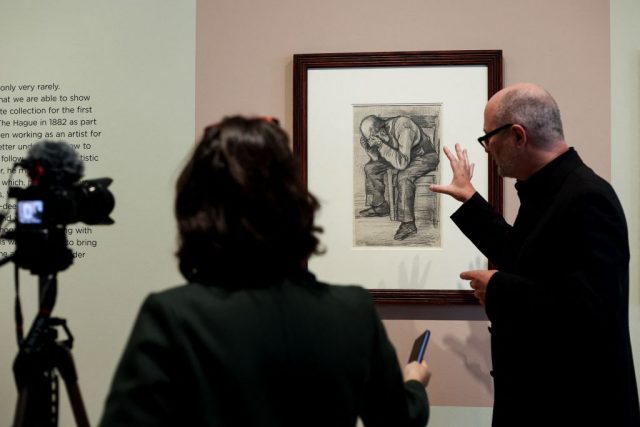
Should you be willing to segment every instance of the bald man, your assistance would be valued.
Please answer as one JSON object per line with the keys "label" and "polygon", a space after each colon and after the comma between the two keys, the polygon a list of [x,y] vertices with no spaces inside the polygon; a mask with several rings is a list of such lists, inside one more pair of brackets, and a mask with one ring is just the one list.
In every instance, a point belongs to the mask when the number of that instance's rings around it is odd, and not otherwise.
{"label": "bald man", "polygon": [[396,170],[397,196],[397,219],[401,222],[394,236],[394,240],[403,240],[412,235],[417,233],[414,211],[415,191],[415,181],[420,177],[436,169],[439,159],[431,139],[423,131],[411,118],[404,116],[393,117],[384,119],[373,114],[364,118],[360,123],[361,137],[361,144],[370,158],[369,162],[364,166],[365,178],[366,204],[370,207],[359,212],[362,217],[372,217],[389,215],[389,203],[384,198],[385,186],[384,176],[388,170]]}
{"label": "bald man", "polygon": [[493,262],[497,269],[462,272],[460,277],[467,280],[491,322],[491,344],[495,392],[493,426],[610,426],[623,427],[640,426],[640,413],[628,325],[629,251],[627,228],[623,210],[612,187],[583,163],[576,151],[565,143],[558,105],[550,94],[537,85],[525,83],[505,88],[490,98],[484,112],[484,135],[478,139],[495,163],[501,176],[515,178],[520,206],[514,225],[507,224],[476,191],[471,183],[473,168],[464,149],[457,145],[454,152],[444,149],[453,170],[452,183],[445,185],[432,185],[431,190],[450,195],[464,204],[450,217],[469,239]]}

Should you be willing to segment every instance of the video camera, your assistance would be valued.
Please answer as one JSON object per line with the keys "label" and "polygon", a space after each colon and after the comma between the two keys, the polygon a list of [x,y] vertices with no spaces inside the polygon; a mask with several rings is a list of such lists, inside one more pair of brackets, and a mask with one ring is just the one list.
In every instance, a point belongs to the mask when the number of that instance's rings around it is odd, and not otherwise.
{"label": "video camera", "polygon": [[79,181],[83,174],[84,166],[77,152],[66,142],[41,141],[33,145],[24,159],[16,165],[26,170],[32,183],[28,188],[9,187],[8,198],[16,198],[16,215],[15,228],[1,237],[16,241],[16,248],[13,258],[14,263],[22,268],[28,269],[34,274],[56,273],[69,267],[73,261],[73,253],[67,246],[66,225],[78,222],[83,222],[89,225],[110,225],[114,222],[109,216],[115,205],[114,197],[108,188],[112,181],[111,177]]}

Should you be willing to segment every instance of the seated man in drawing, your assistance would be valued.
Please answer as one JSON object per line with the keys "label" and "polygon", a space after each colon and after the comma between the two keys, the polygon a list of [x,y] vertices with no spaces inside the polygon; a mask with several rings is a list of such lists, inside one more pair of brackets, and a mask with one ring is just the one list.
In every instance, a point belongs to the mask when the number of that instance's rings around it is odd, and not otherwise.
{"label": "seated man in drawing", "polygon": [[364,168],[365,178],[366,204],[368,208],[360,211],[360,215],[365,217],[384,216],[389,215],[389,203],[384,199],[385,185],[385,177],[387,170],[396,170],[397,202],[397,218],[401,223],[394,236],[394,240],[402,240],[417,232],[414,213],[415,183],[416,179],[436,169],[439,161],[438,155],[430,138],[411,118],[404,116],[384,118],[373,115],[369,115],[363,119],[360,125],[361,137],[360,143],[366,151],[370,159]]}

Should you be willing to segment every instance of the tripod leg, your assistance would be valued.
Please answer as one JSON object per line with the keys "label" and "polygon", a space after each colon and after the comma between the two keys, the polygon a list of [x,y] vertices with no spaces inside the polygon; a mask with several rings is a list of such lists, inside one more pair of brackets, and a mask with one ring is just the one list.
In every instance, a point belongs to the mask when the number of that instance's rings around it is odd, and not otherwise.
{"label": "tripod leg", "polygon": [[14,417],[14,421],[12,425],[14,427],[21,427],[25,425],[25,421],[26,411],[28,399],[28,389],[26,388],[19,392],[19,396],[16,404],[16,408]]}
{"label": "tripod leg", "polygon": [[77,382],[71,383],[65,382],[69,399],[71,403],[71,406],[76,424],[79,427],[88,427],[90,426],[87,414],[84,405],[78,384]]}
{"label": "tripod leg", "polygon": [[54,427],[58,425],[58,378],[55,372],[51,371],[45,371],[28,385],[24,387],[20,390],[15,413],[13,427]]}
{"label": "tripod leg", "polygon": [[79,427],[88,427],[90,426],[78,383],[78,378],[77,373],[71,352],[69,348],[63,344],[57,342],[56,360],[58,370],[64,380],[76,424]]}

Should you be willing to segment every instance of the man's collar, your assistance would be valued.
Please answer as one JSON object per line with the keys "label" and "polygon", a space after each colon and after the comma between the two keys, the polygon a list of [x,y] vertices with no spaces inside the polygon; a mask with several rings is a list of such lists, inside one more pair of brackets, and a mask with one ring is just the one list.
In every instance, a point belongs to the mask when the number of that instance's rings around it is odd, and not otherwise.
{"label": "man's collar", "polygon": [[558,182],[562,181],[567,174],[576,167],[583,163],[573,146],[568,149],[568,150],[545,165],[526,180],[516,182],[515,187],[521,200],[540,194],[550,192],[558,186]]}

